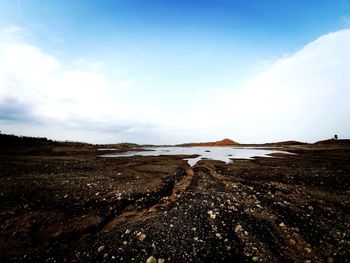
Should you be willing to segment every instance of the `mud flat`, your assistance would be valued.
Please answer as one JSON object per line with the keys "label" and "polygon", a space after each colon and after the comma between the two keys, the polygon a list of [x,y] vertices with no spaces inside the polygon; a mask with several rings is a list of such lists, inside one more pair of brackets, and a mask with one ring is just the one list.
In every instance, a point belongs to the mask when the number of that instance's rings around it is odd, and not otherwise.
{"label": "mud flat", "polygon": [[183,156],[140,156],[117,158],[101,158],[97,147],[85,146],[63,147],[46,147],[0,150],[0,262],[144,262],[152,256],[165,262],[349,262],[350,254],[350,147],[346,145],[313,145],[309,146],[283,148],[297,154],[293,155],[279,155],[275,158],[258,157],[253,160],[240,160],[226,164],[220,161],[202,160],[191,168]]}

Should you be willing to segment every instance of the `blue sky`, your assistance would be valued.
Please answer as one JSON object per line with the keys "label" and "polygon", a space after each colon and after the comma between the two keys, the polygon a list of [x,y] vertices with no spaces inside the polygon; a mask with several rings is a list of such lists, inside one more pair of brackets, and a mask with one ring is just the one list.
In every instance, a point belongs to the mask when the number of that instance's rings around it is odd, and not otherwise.
{"label": "blue sky", "polygon": [[[37,136],[46,136],[56,139],[70,139],[94,142],[110,142],[131,141],[141,143],[176,143],[188,141],[214,140],[229,137],[240,142],[261,142],[292,139],[311,141],[330,137],[336,132],[341,137],[350,137],[350,127],[345,122],[350,113],[347,104],[343,102],[344,94],[349,94],[346,75],[340,75],[346,65],[348,30],[350,26],[350,1],[344,0],[323,1],[271,0],[240,1],[218,0],[185,1],[155,0],[99,1],[68,1],[0,0],[0,46],[0,69],[4,69],[0,76],[0,127],[3,132]],[[287,98],[284,104],[275,104]],[[317,116],[322,111],[325,117]],[[311,97],[318,103],[310,102]],[[322,89],[325,82],[329,86]],[[281,75],[272,75],[276,71]]]}

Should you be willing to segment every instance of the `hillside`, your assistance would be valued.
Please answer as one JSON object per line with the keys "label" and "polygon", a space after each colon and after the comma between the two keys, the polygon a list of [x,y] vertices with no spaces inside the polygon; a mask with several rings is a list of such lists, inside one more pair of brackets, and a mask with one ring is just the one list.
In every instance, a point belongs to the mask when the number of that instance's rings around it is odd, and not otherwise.
{"label": "hillside", "polygon": [[327,139],[329,140],[324,140],[313,143],[316,145],[350,145],[350,139]]}
{"label": "hillside", "polygon": [[298,145],[307,145],[307,143],[298,141],[290,140],[288,141],[283,141],[279,142],[267,143],[264,145],[279,146],[283,146]]}
{"label": "hillside", "polygon": [[188,143],[177,145],[178,146],[223,146],[238,145],[239,143],[227,138],[224,139],[219,141],[212,142],[208,142],[192,143]]}

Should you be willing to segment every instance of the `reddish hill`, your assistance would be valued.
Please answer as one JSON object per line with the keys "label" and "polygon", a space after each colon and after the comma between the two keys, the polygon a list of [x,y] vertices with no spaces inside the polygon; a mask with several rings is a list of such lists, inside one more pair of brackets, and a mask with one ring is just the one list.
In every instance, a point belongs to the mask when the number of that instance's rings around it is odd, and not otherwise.
{"label": "reddish hill", "polygon": [[238,145],[239,143],[227,138],[219,141],[211,142],[192,143],[181,144],[177,146],[223,146]]}

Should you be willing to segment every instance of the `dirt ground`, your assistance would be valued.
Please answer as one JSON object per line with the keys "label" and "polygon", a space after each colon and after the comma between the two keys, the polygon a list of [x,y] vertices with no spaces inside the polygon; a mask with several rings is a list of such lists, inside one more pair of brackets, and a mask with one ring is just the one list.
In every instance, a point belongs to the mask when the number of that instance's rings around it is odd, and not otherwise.
{"label": "dirt ground", "polygon": [[43,147],[0,151],[0,262],[144,262],[152,256],[160,262],[199,262],[349,262],[350,255],[350,146],[314,146],[286,147],[296,155],[280,155],[275,158],[257,158],[253,160],[237,160],[228,164],[217,161],[205,160],[191,168],[180,156],[106,158],[98,157],[102,152],[91,146],[61,147]]}

